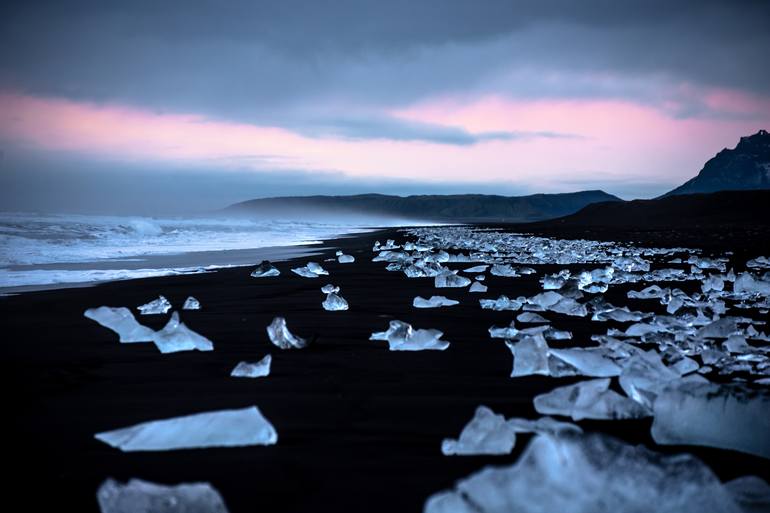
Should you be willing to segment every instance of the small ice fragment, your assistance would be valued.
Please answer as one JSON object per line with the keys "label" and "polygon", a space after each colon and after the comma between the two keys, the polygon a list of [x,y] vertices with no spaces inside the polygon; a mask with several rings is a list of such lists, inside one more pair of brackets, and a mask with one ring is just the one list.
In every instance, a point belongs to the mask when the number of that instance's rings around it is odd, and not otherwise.
{"label": "small ice fragment", "polygon": [[494,264],[490,270],[490,274],[497,276],[510,277],[517,277],[520,275],[510,265],[506,264]]}
{"label": "small ice fragment", "polygon": [[482,309],[491,309],[496,311],[509,310],[516,311],[522,308],[523,302],[516,299],[509,299],[506,295],[501,295],[498,299],[494,300],[488,299],[480,299],[480,305]]}
{"label": "small ice fragment", "polygon": [[155,332],[151,329],[138,323],[133,314],[128,308],[122,307],[115,308],[113,307],[102,306],[97,308],[92,308],[85,311],[84,316],[117,333],[121,343],[151,342],[154,338]]}
{"label": "small ice fragment", "polygon": [[227,513],[228,511],[220,494],[211,484],[205,482],[183,483],[171,486],[163,485],[137,479],[132,479],[124,484],[118,482],[111,478],[104,481],[100,486],[97,492],[97,500],[101,513]]}
{"label": "small ice fragment", "polygon": [[346,300],[337,294],[333,292],[328,294],[326,299],[322,302],[322,306],[325,310],[330,311],[341,311],[348,310],[349,306]]}
{"label": "small ice fragment", "polygon": [[489,266],[487,265],[478,265],[476,266],[470,267],[463,270],[463,272],[471,273],[473,274],[482,273],[486,272],[486,271]]}
{"label": "small ice fragment", "polygon": [[515,444],[516,436],[513,427],[508,424],[503,416],[495,413],[485,406],[479,406],[476,410],[474,416],[462,430],[458,439],[443,439],[441,446],[441,450],[444,455],[495,455],[510,454]]}
{"label": "small ice fragment", "polygon": [[510,377],[515,377],[526,376],[536,374],[545,375],[549,375],[548,361],[548,346],[542,335],[538,335],[526,337],[515,343],[505,341],[514,356],[513,367]]}
{"label": "small ice fragment", "polygon": [[544,309],[548,309],[556,304],[563,299],[562,295],[556,292],[552,291],[547,291],[533,296],[527,300],[527,303],[538,306]]}
{"label": "small ice fragment", "polygon": [[266,329],[271,342],[278,347],[282,349],[300,349],[306,347],[308,344],[305,339],[294,335],[288,330],[285,318],[281,317],[275,317],[271,324]]}
{"label": "small ice fragment", "polygon": [[264,417],[256,406],[239,409],[213,411],[141,423],[129,427],[96,434],[95,438],[124,452],[141,451],[160,451],[182,449],[214,447],[229,447],[259,445],[271,445],[277,443],[277,434],[271,423]]}
{"label": "small ice fragment", "polygon": [[630,399],[608,389],[610,378],[604,378],[579,382],[575,384],[556,388],[550,392],[536,396],[533,401],[535,409],[540,414],[570,416],[573,420],[592,419],[606,420],[613,419],[633,419],[646,417],[651,414],[647,409]]}
{"label": "small ice fragment", "polygon": [[154,333],[153,337],[153,341],[162,354],[189,350],[208,351],[213,350],[213,344],[210,340],[195,332],[182,323],[177,312],[173,312],[171,317],[163,329]]}
{"label": "small ice fragment", "polygon": [[172,305],[164,296],[160,295],[157,299],[147,303],[136,308],[140,311],[142,315],[160,314],[164,314],[168,312]]}
{"label": "small ice fragment", "polygon": [[416,308],[435,308],[447,306],[451,306],[459,304],[459,301],[449,299],[444,296],[437,296],[433,295],[430,299],[426,299],[420,296],[415,297],[413,301],[413,306]]}
{"label": "small ice fragment", "polygon": [[199,310],[201,309],[201,305],[199,301],[195,298],[191,296],[189,296],[184,303],[182,309],[185,310]]}
{"label": "small ice fragment", "polygon": [[443,334],[441,331],[433,329],[422,329],[414,330],[410,324],[397,320],[390,321],[388,330],[381,332],[375,332],[370,336],[370,340],[381,340],[388,341],[389,345],[389,350],[394,351],[440,350],[444,350],[449,346],[449,342],[439,339]]}
{"label": "small ice fragment", "polygon": [[291,271],[300,276],[307,278],[318,278],[319,275],[316,273],[307,268],[307,266],[296,268],[291,269]]}
{"label": "small ice fragment", "polygon": [[470,279],[456,274],[453,272],[450,271],[435,275],[434,284],[436,288],[459,288],[468,286],[471,282]]}
{"label": "small ice fragment", "polygon": [[352,263],[355,262],[355,258],[351,255],[345,254],[339,254],[337,258],[338,262],[342,264]]}
{"label": "small ice fragment", "polygon": [[242,361],[232,370],[230,376],[235,377],[254,378],[268,376],[270,373],[271,363],[272,359],[270,353],[261,360],[255,363],[251,363]]}
{"label": "small ice fragment", "polygon": [[340,287],[332,285],[333,284],[327,284],[322,287],[321,290],[324,294],[337,293],[340,291]]}
{"label": "small ice fragment", "polygon": [[668,382],[680,379],[680,375],[663,364],[660,357],[656,351],[651,350],[646,352],[637,352],[626,361],[619,380],[620,385],[628,397],[647,408],[651,408],[657,394]]}
{"label": "small ice fragment", "polygon": [[610,358],[606,354],[603,348],[578,348],[556,349],[549,349],[549,355],[567,364],[575,370],[577,374],[593,377],[610,377],[620,375],[622,371],[621,367]]}
{"label": "small ice fragment", "polygon": [[273,265],[267,259],[261,262],[251,274],[251,277],[259,278],[264,277],[271,277],[280,275],[280,271]]}
{"label": "small ice fragment", "polygon": [[549,320],[536,313],[532,312],[523,312],[516,317],[517,321],[525,323],[550,323]]}
{"label": "small ice fragment", "polygon": [[329,273],[319,264],[315,262],[308,262],[306,266],[307,269],[314,273],[318,275],[328,275]]}
{"label": "small ice fragment", "polygon": [[487,292],[488,288],[488,287],[482,284],[475,280],[471,286],[470,285],[469,292],[474,293],[482,293]]}
{"label": "small ice fragment", "polygon": [[579,434],[583,432],[579,426],[570,422],[558,421],[551,417],[544,416],[534,420],[519,418],[511,418],[506,421],[513,429],[517,433],[525,433],[548,434],[557,436],[566,433]]}

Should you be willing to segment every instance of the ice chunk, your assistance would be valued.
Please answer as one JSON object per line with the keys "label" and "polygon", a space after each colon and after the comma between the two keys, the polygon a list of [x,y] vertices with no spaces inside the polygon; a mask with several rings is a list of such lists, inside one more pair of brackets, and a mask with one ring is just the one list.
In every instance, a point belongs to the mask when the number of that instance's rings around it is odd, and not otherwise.
{"label": "ice chunk", "polygon": [[568,422],[557,421],[551,417],[545,416],[534,420],[519,418],[514,418],[508,419],[507,423],[511,426],[516,433],[530,433],[560,435],[566,433],[570,433],[579,434],[583,432],[578,425]]}
{"label": "ice chunk", "polygon": [[562,288],[566,283],[567,277],[558,275],[546,275],[542,280],[543,290],[558,290]]}
{"label": "ice chunk", "polygon": [[653,452],[640,445],[633,446],[602,434],[553,436],[539,435],[534,438],[514,465],[503,467],[487,467],[458,482],[454,489],[432,495],[425,504],[424,513],[534,513],[557,512],[602,513],[627,512],[690,513],[739,513],[743,511],[729,489],[720,483],[712,471],[695,457],[684,454],[669,456]]}
{"label": "ice chunk", "polygon": [[433,295],[430,299],[426,299],[420,296],[415,297],[413,301],[413,306],[416,308],[434,308],[446,306],[451,306],[459,304],[459,301],[449,299],[444,296],[437,296]]}
{"label": "ice chunk", "polygon": [[632,400],[608,389],[610,378],[604,378],[579,382],[575,384],[556,388],[550,392],[536,396],[533,402],[537,413],[568,416],[577,421],[583,419],[632,419],[645,417],[650,415],[649,410]]}
{"label": "ice chunk", "polygon": [[308,262],[306,266],[307,269],[314,273],[318,275],[328,275],[329,273],[319,264],[315,262]]}
{"label": "ice chunk", "polygon": [[324,294],[337,293],[340,291],[340,287],[332,285],[333,284],[327,284],[322,287],[321,290]]}
{"label": "ice chunk", "polygon": [[654,402],[654,420],[651,431],[653,439],[660,444],[702,445],[735,450],[770,458],[770,393],[766,389],[756,390],[738,384],[722,385],[705,382],[675,382],[661,390]]}
{"label": "ice chunk", "polygon": [[346,300],[337,294],[333,292],[328,294],[326,299],[322,302],[322,306],[325,310],[330,311],[341,311],[348,310],[349,306]]}
{"label": "ice chunk", "polygon": [[746,266],[752,268],[770,268],[770,257],[760,256],[756,258],[747,261]]}
{"label": "ice chunk", "polygon": [[[515,328],[514,321],[511,321],[510,325],[505,327],[501,327],[493,326],[488,329],[491,338],[495,338],[512,339],[518,336],[519,330]],[[532,333],[533,335],[538,333]]]}
{"label": "ice chunk", "polygon": [[594,377],[609,377],[621,375],[622,370],[620,366],[607,356],[607,352],[602,348],[579,348],[557,349],[552,348],[548,351],[551,356],[567,364],[572,368],[574,368],[577,374]]}
{"label": "ice chunk", "polygon": [[160,451],[181,449],[215,447],[235,447],[257,445],[271,445],[277,443],[277,434],[271,423],[264,417],[255,405],[247,408],[207,412],[142,423],[125,428],[96,434],[95,438],[109,445],[125,452],[140,451]]}
{"label": "ice chunk", "polygon": [[518,377],[536,374],[545,375],[549,375],[548,360],[548,346],[543,336],[538,334],[533,336],[528,336],[515,343],[505,341],[512,353],[514,358],[511,377]]}
{"label": "ice chunk", "polygon": [[567,315],[584,317],[588,314],[586,306],[583,304],[579,303],[573,299],[568,297],[564,297],[553,305],[548,308],[551,311]]}
{"label": "ice chunk", "polygon": [[342,264],[352,263],[355,262],[355,258],[351,255],[345,254],[339,254],[337,258],[338,262]]}
{"label": "ice chunk", "polygon": [[103,306],[96,308],[92,308],[85,311],[84,316],[117,333],[121,343],[151,342],[154,338],[155,331],[138,323],[130,310],[124,307],[111,307]]}
{"label": "ice chunk", "polygon": [[766,280],[756,279],[751,273],[741,273],[736,279],[734,285],[734,292],[741,294],[759,294],[765,296],[770,296],[770,280]]}
{"label": "ice chunk", "polygon": [[637,299],[659,299],[665,296],[666,292],[657,285],[653,285],[646,288],[641,291],[630,291],[626,294],[628,298]]}
{"label": "ice chunk", "polygon": [[201,305],[199,301],[195,298],[191,296],[189,296],[184,303],[182,309],[185,310],[199,310],[201,309]]}
{"label": "ice chunk", "polygon": [[770,485],[760,478],[755,476],[744,476],[728,482],[724,484],[728,491],[743,509],[744,513],[767,513],[770,509]]}
{"label": "ice chunk", "polygon": [[266,328],[269,338],[273,344],[282,349],[300,349],[305,347],[309,344],[305,339],[294,335],[288,330],[285,318],[281,317],[275,317],[270,325]]}
{"label": "ice chunk", "polygon": [[519,275],[516,270],[509,265],[505,264],[494,264],[490,270],[490,274],[497,276],[510,277],[518,277]]}
{"label": "ice chunk", "polygon": [[470,267],[463,270],[463,272],[472,273],[472,274],[483,273],[487,270],[489,266],[487,265],[479,265],[471,267]]}
{"label": "ice chunk", "polygon": [[142,315],[159,314],[164,314],[168,312],[172,305],[164,296],[160,295],[157,299],[147,303],[138,307],[137,308]]}
{"label": "ice chunk", "polygon": [[185,324],[181,322],[177,312],[173,312],[171,317],[163,329],[154,333],[153,337],[153,341],[162,354],[189,350],[208,351],[213,350],[213,343],[208,339],[188,328]]}
{"label": "ice chunk", "polygon": [[488,288],[488,287],[482,284],[475,280],[471,286],[470,285],[469,292],[474,293],[482,293],[487,292]]}
{"label": "ice chunk", "polygon": [[381,340],[388,341],[390,351],[397,351],[438,350],[444,350],[449,346],[449,342],[439,339],[443,334],[441,331],[433,329],[422,329],[414,330],[410,324],[397,320],[390,321],[388,330],[374,333],[370,336],[370,340]]}
{"label": "ice chunk", "polygon": [[232,370],[230,375],[233,377],[237,377],[254,378],[267,376],[270,374],[271,362],[272,360],[271,355],[268,354],[261,360],[255,363],[251,363],[243,361],[237,364],[237,366]]}
{"label": "ice chunk", "polygon": [[523,302],[517,299],[509,299],[506,295],[501,295],[497,300],[483,299],[480,300],[480,305],[482,309],[491,309],[496,311],[509,310],[515,311],[521,309]]}
{"label": "ice chunk", "polygon": [[626,361],[619,381],[621,387],[630,398],[647,408],[652,408],[652,404],[659,391],[669,382],[680,378],[679,374],[663,364],[657,352],[651,350],[646,352],[637,352]]}
{"label": "ice chunk", "polygon": [[456,274],[450,271],[451,272],[444,272],[435,276],[434,283],[436,288],[450,288],[448,287],[456,288],[465,287],[472,283],[470,279]]}
{"label": "ice chunk", "polygon": [[528,304],[535,305],[544,309],[548,309],[556,304],[563,299],[562,295],[556,292],[552,291],[547,291],[531,297],[527,300]]}
{"label": "ice chunk", "polygon": [[203,482],[193,483],[185,483],[169,486],[154,483],[137,479],[132,479],[123,485],[111,478],[104,481],[100,486],[97,492],[97,500],[101,513],[227,513],[227,509],[221,496],[217,490],[208,483]]}
{"label": "ice chunk", "polygon": [[516,320],[520,322],[529,323],[550,323],[550,321],[536,313],[532,312],[523,312],[517,316]]}
{"label": "ice chunk", "polygon": [[251,277],[259,278],[264,277],[280,276],[280,272],[269,260],[265,260],[261,262],[251,274]]}
{"label": "ice chunk", "polygon": [[479,406],[476,410],[474,416],[463,429],[458,439],[443,439],[441,446],[441,450],[444,455],[478,455],[485,454],[494,455],[509,454],[514,447],[516,438],[514,429],[508,424],[503,416],[495,413],[485,406]]}
{"label": "ice chunk", "polygon": [[295,268],[291,269],[291,271],[300,276],[307,278],[318,278],[318,274],[312,271],[305,266],[297,268]]}

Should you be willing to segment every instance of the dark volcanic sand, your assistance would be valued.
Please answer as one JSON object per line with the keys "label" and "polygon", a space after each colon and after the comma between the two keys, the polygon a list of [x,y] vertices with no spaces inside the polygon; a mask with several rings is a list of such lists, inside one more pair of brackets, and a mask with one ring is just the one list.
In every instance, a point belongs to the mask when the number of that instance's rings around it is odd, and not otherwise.
{"label": "dark volcanic sand", "polygon": [[[508,416],[536,417],[532,396],[585,378],[509,377],[513,356],[501,340],[488,338],[488,326],[507,324],[517,313],[480,310],[480,297],[531,295],[541,290],[538,278],[561,267],[539,266],[537,275],[520,278],[487,277],[488,294],[471,294],[461,289],[434,289],[432,279],[407,279],[402,273],[386,272],[384,262],[371,263],[373,240],[402,239],[391,231],[331,241],[320,262],[340,247],[356,256],[355,264],[323,263],[332,276],[309,280],[289,272],[298,262],[278,263],[283,275],[277,278],[250,279],[250,268],[236,268],[205,274],[115,282],[89,288],[39,292],[1,299],[5,393],[4,502],[22,501],[18,511],[96,511],[95,491],[104,478],[138,478],[161,483],[209,481],[221,492],[231,512],[268,511],[420,512],[427,497],[486,465],[515,462],[530,436],[519,436],[513,455],[500,457],[444,457],[439,448],[443,437],[456,437],[480,403]],[[280,433],[277,446],[125,454],[93,439],[93,433],[160,418],[256,404]],[[101,305],[134,307],[155,298],[162,293],[178,307],[189,294],[201,300],[203,311],[181,312],[183,322],[215,342],[215,351],[161,355],[152,344],[119,344],[115,334],[82,316],[84,309]],[[724,480],[751,473],[770,480],[768,461],[732,451],[692,447],[658,447],[649,438],[650,421],[582,421],[584,430],[598,430],[669,453],[692,452],[702,459]],[[451,345],[447,351],[389,352],[386,343],[367,340],[372,331],[384,330],[391,319],[403,319],[418,328],[440,328]],[[286,316],[290,330],[315,342],[308,350],[281,351],[269,343],[264,329],[276,315]],[[555,327],[573,331],[575,344],[588,344],[590,335],[618,325],[547,313]],[[274,356],[270,377],[257,379],[230,379],[229,372],[241,360],[256,361],[269,352]],[[615,305],[660,312],[658,302],[626,300],[625,291],[643,284],[611,287],[605,298]],[[324,312],[321,285],[335,283],[352,306],[348,312]],[[413,296],[437,294],[462,300],[460,306],[420,311],[411,307]],[[137,316],[140,321],[158,329],[169,316]],[[678,238],[670,232],[658,243],[671,246]],[[454,269],[476,264],[449,264]]]}

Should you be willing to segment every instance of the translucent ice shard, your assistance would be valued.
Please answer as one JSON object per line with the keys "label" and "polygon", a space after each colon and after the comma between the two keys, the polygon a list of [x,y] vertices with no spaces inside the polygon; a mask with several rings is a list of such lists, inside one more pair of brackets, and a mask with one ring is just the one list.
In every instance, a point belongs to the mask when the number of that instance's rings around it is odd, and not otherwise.
{"label": "translucent ice shard", "polygon": [[480,300],[480,305],[482,309],[490,309],[498,311],[507,310],[515,311],[521,309],[523,302],[517,299],[509,299],[506,295],[501,295],[497,300],[483,299]]}
{"label": "translucent ice shard", "polygon": [[161,353],[169,353],[192,350],[205,351],[209,351],[213,350],[213,343],[208,339],[188,328],[185,324],[180,321],[178,312],[173,312],[171,317],[163,329],[154,333],[153,337],[153,341]]}
{"label": "translucent ice shard", "polygon": [[463,270],[465,272],[473,274],[482,273],[486,272],[486,271],[489,266],[487,265],[479,265],[471,267],[470,267]]}
{"label": "translucent ice shard", "polygon": [[[578,348],[556,349],[552,348],[548,351],[550,356],[557,359],[575,369],[575,374],[583,375],[593,377],[610,377],[620,375],[622,371],[621,367],[611,359],[603,348]],[[554,376],[554,371],[550,373]]]}
{"label": "translucent ice shard", "polygon": [[327,295],[326,299],[322,302],[322,306],[325,310],[330,311],[341,311],[348,310],[349,306],[347,301],[336,293],[332,292]]}
{"label": "translucent ice shard", "polygon": [[261,262],[251,274],[251,276],[256,278],[265,277],[271,277],[280,275],[280,271],[273,265],[267,259]]}
{"label": "translucent ice shard", "polygon": [[511,418],[506,421],[513,429],[517,433],[531,433],[557,435],[568,433],[578,434],[584,432],[578,425],[568,422],[557,421],[551,417],[545,416],[535,420],[520,418]]}
{"label": "translucent ice shard", "polygon": [[459,288],[468,286],[471,282],[470,279],[456,274],[450,271],[451,272],[444,272],[435,276],[434,283],[436,288]]}
{"label": "translucent ice shard", "polygon": [[663,364],[660,357],[655,350],[636,353],[624,363],[624,367],[619,380],[620,385],[626,394],[632,399],[647,408],[652,408],[652,404],[659,391],[669,382],[680,379],[680,375]]}
{"label": "translucent ice shard", "polygon": [[85,311],[84,316],[117,333],[121,343],[149,342],[153,340],[155,332],[151,329],[138,323],[131,311],[127,308],[122,307],[116,308],[103,306],[96,308],[92,308]]}
{"label": "translucent ice shard", "polygon": [[355,258],[351,255],[345,254],[339,254],[337,258],[338,262],[342,264],[352,263],[355,262]]}
{"label": "translucent ice shard", "polygon": [[101,513],[227,513],[227,509],[223,500],[218,491],[209,484],[204,482],[192,483],[184,483],[172,486],[158,484],[136,479],[132,479],[124,484],[118,482],[113,479],[107,479],[100,486],[97,492],[97,500]]}
{"label": "translucent ice shard", "polygon": [[195,298],[191,296],[189,296],[184,303],[182,309],[185,310],[199,310],[201,309],[201,305],[199,301]]}
{"label": "translucent ice shard", "polygon": [[475,280],[471,286],[470,285],[469,292],[474,293],[482,293],[487,292],[488,288],[488,287],[482,284]]}
{"label": "translucent ice shard", "polygon": [[413,329],[411,325],[402,321],[396,320],[390,321],[388,330],[374,333],[370,336],[370,340],[381,340],[388,341],[390,351],[397,351],[438,350],[444,350],[449,346],[449,342],[440,339],[444,332],[433,329]]}
{"label": "translucent ice shard", "polygon": [[453,306],[459,304],[459,301],[449,299],[444,296],[435,296],[435,295],[430,298],[426,299],[420,296],[415,297],[413,301],[413,306],[416,308],[435,308],[447,306]]}
{"label": "translucent ice shard", "polygon": [[126,428],[96,434],[95,438],[109,445],[125,452],[140,451],[160,451],[182,449],[214,447],[235,447],[257,445],[271,445],[277,443],[277,434],[271,423],[264,417],[256,406],[246,408],[208,412],[142,423]]}
{"label": "translucent ice shard", "polygon": [[340,287],[332,285],[333,284],[327,284],[322,287],[321,290],[324,294],[337,293],[340,291]]}
{"label": "translucent ice shard", "polygon": [[512,277],[518,277],[519,275],[516,270],[509,265],[505,264],[494,264],[490,270],[490,274],[497,276]]}
{"label": "translucent ice shard", "polygon": [[726,385],[698,382],[675,382],[661,390],[654,402],[654,420],[651,431],[653,439],[660,444],[701,445],[731,449],[770,458],[770,393],[765,389],[754,390],[739,384]]}
{"label": "translucent ice shard", "polygon": [[159,314],[164,314],[168,312],[172,305],[164,296],[160,295],[157,299],[145,304],[138,307],[137,308],[142,315]]}
{"label": "translucent ice shard", "polygon": [[296,268],[291,269],[291,271],[300,276],[307,278],[318,278],[318,274],[310,270],[306,265],[302,267]]}
{"label": "translucent ice shard", "polygon": [[474,416],[463,429],[458,439],[443,439],[441,446],[441,450],[444,455],[479,455],[483,454],[494,455],[509,454],[514,447],[516,438],[514,428],[508,424],[503,416],[495,413],[485,406],[479,406],[476,410]]}
{"label": "translucent ice shard", "polygon": [[669,456],[653,452],[642,446],[633,446],[602,434],[580,435],[565,434],[561,436],[538,435],[532,440],[515,464],[503,467],[487,467],[458,482],[454,489],[431,495],[425,504],[424,513],[512,513],[578,512],[582,513],[647,512],[653,510],[659,513],[745,513],[730,489],[722,484],[710,469],[695,457],[684,454]]}
{"label": "translucent ice shard", "polygon": [[272,360],[271,355],[268,354],[261,360],[255,363],[251,363],[243,361],[237,364],[237,366],[232,370],[230,376],[235,377],[254,378],[267,376],[270,374],[271,362]]}
{"label": "translucent ice shard", "polygon": [[329,273],[319,264],[315,262],[308,262],[306,266],[307,269],[314,273],[318,275],[328,275]]}
{"label": "translucent ice shard", "polygon": [[536,313],[532,312],[523,312],[516,317],[517,321],[525,323],[550,323],[549,320]]}
{"label": "translucent ice shard", "polygon": [[548,393],[536,396],[533,401],[536,411],[541,414],[570,416],[573,420],[590,419],[632,419],[645,417],[650,415],[649,410],[632,400],[608,389],[610,378],[584,381],[571,385],[556,388]]}
{"label": "translucent ice shard", "polygon": [[305,339],[294,335],[288,330],[285,318],[281,317],[275,317],[271,324],[266,329],[267,332],[270,339],[273,344],[282,349],[300,349],[306,347],[308,344]]}
{"label": "translucent ice shard", "polygon": [[507,341],[506,342],[514,357],[513,366],[511,377],[517,377],[535,374],[545,375],[549,375],[548,358],[548,347],[546,342],[542,335],[535,335],[526,337],[519,341],[514,343]]}

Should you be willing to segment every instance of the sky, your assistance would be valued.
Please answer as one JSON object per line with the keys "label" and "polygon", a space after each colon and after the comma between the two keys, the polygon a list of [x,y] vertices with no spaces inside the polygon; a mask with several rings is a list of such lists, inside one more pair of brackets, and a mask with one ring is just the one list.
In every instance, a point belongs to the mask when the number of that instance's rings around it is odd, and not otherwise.
{"label": "sky", "polygon": [[479,1],[236,1],[224,2],[185,0],[115,2],[62,0],[49,2],[5,2],[0,8],[0,210],[21,210],[144,213],[215,209],[237,201],[266,196],[379,192],[396,194],[481,192],[510,195],[600,189],[627,199],[658,196],[690,178],[723,147],[734,147],[740,137],[770,126],[770,3],[763,1]]}

